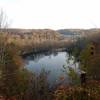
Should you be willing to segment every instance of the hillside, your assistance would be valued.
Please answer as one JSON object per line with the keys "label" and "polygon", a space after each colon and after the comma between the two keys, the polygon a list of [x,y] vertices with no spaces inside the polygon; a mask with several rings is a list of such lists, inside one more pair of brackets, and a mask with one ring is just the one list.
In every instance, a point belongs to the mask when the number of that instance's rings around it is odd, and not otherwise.
{"label": "hillside", "polygon": [[70,39],[65,37],[63,34],[61,34],[58,32],[54,30],[48,29],[5,29],[7,30],[3,29],[2,28],[1,32],[4,33],[5,36],[8,43],[12,43],[18,46],[21,50],[21,52],[25,52],[40,51],[52,49],[62,48],[66,47],[66,46],[70,41]]}
{"label": "hillside", "polygon": [[36,43],[37,41],[37,43],[41,42],[39,43],[46,41],[53,41],[51,42],[56,41],[64,41],[65,37],[64,39],[64,35],[59,33],[59,32],[49,29],[6,29],[8,30],[3,29],[0,31],[6,33],[7,39],[9,42],[14,42],[18,43],[20,39],[21,44],[24,43],[25,43],[25,46],[26,44],[25,42],[27,41],[28,44],[28,42],[32,42]]}
{"label": "hillside", "polygon": [[77,34],[86,36],[87,35],[91,36],[92,35],[100,32],[100,29],[98,28],[95,28],[91,29],[64,29],[56,30],[60,33],[66,35],[73,35]]}

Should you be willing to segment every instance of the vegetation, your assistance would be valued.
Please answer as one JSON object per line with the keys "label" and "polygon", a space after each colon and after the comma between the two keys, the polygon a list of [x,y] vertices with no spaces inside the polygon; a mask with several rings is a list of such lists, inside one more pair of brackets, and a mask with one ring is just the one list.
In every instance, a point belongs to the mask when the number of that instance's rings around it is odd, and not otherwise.
{"label": "vegetation", "polygon": [[[37,30],[33,30],[26,32],[22,31],[22,34],[18,34],[21,32],[14,34],[10,31],[12,30],[4,32],[5,30],[6,29],[1,29],[6,27],[6,20],[4,19],[3,12],[1,12],[0,17],[0,99],[3,100],[54,100],[99,100],[100,96],[100,45],[100,35],[97,34],[100,31],[96,31],[96,34],[91,36],[89,34],[89,37],[78,38],[74,40],[73,40],[72,44],[66,45],[67,41],[64,40],[59,37],[59,33],[56,32],[51,30]],[[71,63],[68,61],[73,60],[73,64],[79,63],[79,67],[80,71],[85,71],[87,76],[87,81],[83,83],[81,82],[80,81],[80,77],[76,70],[78,68],[72,68],[72,66],[67,65],[63,66],[64,72],[69,76],[71,80],[71,84],[66,84],[64,85],[62,84],[56,87],[56,85],[54,88],[50,88],[48,82],[48,72],[46,72],[44,68],[39,74],[29,72],[28,70],[24,68],[23,61],[20,55],[29,52],[33,52],[35,53],[41,51],[46,51],[60,48],[64,47],[67,46],[67,50],[69,54],[69,59],[68,57],[67,64]],[[61,81],[64,77],[60,77]],[[40,31],[44,32],[41,35]],[[78,30],[76,30],[76,32],[81,32]],[[50,33],[51,31],[52,35],[48,33]],[[72,30],[71,33],[73,32]]]}
{"label": "vegetation", "polygon": [[1,38],[3,39],[0,39],[0,91],[2,95],[6,96],[6,98],[9,98],[9,96],[14,96],[12,95],[21,94],[19,93],[23,92],[24,88],[21,87],[23,87],[22,85],[22,81],[26,82],[25,81],[27,80],[23,80],[23,78],[20,74],[20,70],[22,70],[22,61],[20,57],[21,56],[18,56],[16,49],[13,45],[9,44],[8,44],[3,40],[6,40],[2,38],[4,37],[0,37]]}
{"label": "vegetation", "polygon": [[8,26],[8,22],[7,17],[3,10],[1,8],[0,11],[0,32],[2,28],[5,28],[5,31]]}
{"label": "vegetation", "polygon": [[100,96],[100,82],[98,81],[91,81],[86,84],[85,85],[85,86],[78,85],[74,86],[76,85],[72,86],[73,85],[69,86],[71,85],[67,86],[60,86],[55,90],[54,95],[54,100],[99,100]]}
{"label": "vegetation", "polygon": [[[67,50],[68,51],[70,56],[69,59],[72,56],[76,57],[75,58],[75,62],[79,61],[79,66],[80,70],[85,71],[86,73],[87,79],[85,80],[87,80],[85,84],[78,85],[76,84],[67,86],[65,85],[64,87],[64,85],[57,87],[59,88],[55,90],[55,92],[54,96],[56,100],[99,100],[100,94],[100,73],[99,75],[100,71],[100,43],[99,39],[100,41],[100,35],[97,33],[93,35],[93,36],[85,38],[79,39],[71,45],[70,44]],[[74,76],[77,76],[77,74],[74,69],[69,66],[70,67],[67,67],[68,74],[72,79],[76,81],[77,79],[78,78]],[[64,66],[65,72],[66,70],[66,66]]]}
{"label": "vegetation", "polygon": [[[5,36],[1,34],[0,37],[1,38],[0,41],[0,95],[3,99],[8,100],[6,99],[15,100],[33,100],[33,98],[36,100],[60,100],[98,100],[100,92],[99,73],[99,59],[100,61],[99,54],[99,45],[97,50],[97,44],[94,44],[94,42],[90,41],[89,42],[85,41],[83,44],[85,45],[79,45],[84,41],[82,40],[78,40],[81,41],[80,44],[78,41],[68,48],[70,54],[69,56],[69,60],[72,59],[73,59],[72,54],[74,55],[75,61],[72,63],[75,63],[79,58],[80,65],[80,69],[85,71],[87,72],[87,76],[92,77],[91,82],[89,79],[85,85],[81,85],[79,80],[80,78],[77,74],[75,70],[71,67],[63,66],[64,70],[66,73],[66,74],[70,76],[72,83],[69,85],[63,85],[53,88],[55,89],[50,89],[49,86],[47,79],[48,74],[44,69],[40,72],[42,73],[37,74],[29,72],[25,69],[24,68],[23,61],[18,52],[18,48],[15,44],[6,42],[5,40],[6,40]],[[99,79],[98,80],[98,81],[95,80]]]}
{"label": "vegetation", "polygon": [[50,94],[51,92],[49,90],[49,86],[47,80],[48,73],[44,71],[43,69],[39,75],[33,74],[29,72],[25,69],[24,68],[23,62],[21,58],[18,53],[16,48],[15,45],[11,44],[7,44],[5,41],[5,40],[6,39],[1,36],[0,38],[3,38],[1,39],[0,40],[0,95],[1,97],[6,100],[10,99],[11,100],[33,100],[33,97],[36,100],[45,100],[46,97],[46,100],[51,100],[52,95]]}

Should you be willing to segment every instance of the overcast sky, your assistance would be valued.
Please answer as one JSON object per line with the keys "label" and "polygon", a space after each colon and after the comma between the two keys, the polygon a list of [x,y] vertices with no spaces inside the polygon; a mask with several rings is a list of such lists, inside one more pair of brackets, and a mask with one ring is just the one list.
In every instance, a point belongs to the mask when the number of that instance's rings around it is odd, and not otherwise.
{"label": "overcast sky", "polygon": [[10,27],[17,28],[49,28],[53,29],[70,28],[99,28],[100,26],[100,0],[0,0],[0,8],[2,8],[7,15],[10,21],[11,25]]}

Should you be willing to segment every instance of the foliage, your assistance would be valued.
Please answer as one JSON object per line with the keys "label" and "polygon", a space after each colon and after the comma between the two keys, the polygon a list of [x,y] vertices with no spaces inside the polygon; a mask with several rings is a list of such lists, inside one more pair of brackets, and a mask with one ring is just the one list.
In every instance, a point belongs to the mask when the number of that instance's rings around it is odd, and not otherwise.
{"label": "foliage", "polygon": [[98,48],[92,49],[91,51],[91,46],[92,48],[95,46],[91,44],[88,44],[84,50],[83,49],[80,55],[80,60],[81,60],[80,64],[80,68],[85,71],[86,71],[88,76],[94,79],[100,79],[100,74],[99,76],[100,70],[100,52],[97,52],[97,50]]}
{"label": "foliage", "polygon": [[[100,41],[100,36],[99,34],[95,34],[92,36],[88,37],[79,39],[75,42],[70,45],[68,49],[68,52],[70,55],[75,57],[75,62],[79,61],[78,62],[80,63],[79,67],[80,65],[80,69],[87,72],[87,76],[90,78],[96,79],[100,79],[100,77],[99,73],[100,67],[99,68],[100,64],[99,62],[100,60],[100,44],[99,39]],[[92,43],[97,43],[99,48],[99,50],[96,46],[95,50],[93,49],[91,49],[91,47],[94,48],[94,44]],[[92,54],[93,52],[93,56]]]}
{"label": "foliage", "polygon": [[[63,65],[63,69],[65,70],[62,70],[66,73],[69,78],[69,79],[71,82],[71,84],[79,84],[80,83],[80,79],[78,74],[77,71],[75,58],[69,55],[67,60],[67,64],[65,65]],[[75,68],[73,68],[74,65]],[[70,63],[70,61],[71,61],[71,62]]]}
{"label": "foliage", "polygon": [[100,82],[98,81],[92,81],[88,82],[85,86],[86,87],[78,85],[77,86],[73,85],[75,86],[68,85],[70,86],[59,86],[54,92],[54,97],[55,99],[53,100],[99,100],[100,96]]}
{"label": "foliage", "polygon": [[43,68],[39,74],[32,73],[34,74],[30,74],[29,81],[28,89],[27,90],[23,96],[24,100],[33,100],[34,97],[34,100],[52,100],[52,93],[49,88],[49,85],[47,80],[48,72],[46,72]]}
{"label": "foliage", "polygon": [[18,53],[16,46],[13,44],[8,44],[6,41],[5,36],[4,38],[1,34],[0,37],[0,95],[2,95],[4,99],[9,99],[13,98],[19,100],[33,100],[33,98],[37,100],[46,100],[44,99],[49,100],[51,100],[52,96],[50,91],[49,89],[49,85],[47,80],[48,72],[47,72],[43,69],[38,75],[34,73],[32,73],[23,68],[22,66],[24,66],[23,63],[22,59],[21,58]]}
{"label": "foliage", "polygon": [[64,72],[68,75],[69,79],[71,82],[70,84],[79,84],[80,82],[79,76],[74,68],[73,68],[69,66],[63,66],[64,70]]}
{"label": "foliage", "polygon": [[86,46],[89,42],[89,40],[88,39],[83,37],[84,38],[78,38],[77,41],[76,41],[68,46],[67,48],[67,52],[68,52],[70,56],[74,56],[75,57],[75,61],[79,61],[79,57],[81,52]]}
{"label": "foliage", "polygon": [[27,82],[26,78],[24,81],[22,74],[21,76],[20,73],[24,73],[20,70],[24,69],[22,67],[23,65],[21,57],[19,56],[16,50],[17,50],[14,45],[8,44],[6,43],[5,38],[1,36],[0,39],[0,94],[4,95],[5,96],[7,97],[5,98],[9,98],[11,96],[16,95],[22,93],[25,89],[26,88],[22,89],[23,87],[23,85],[25,86],[27,84],[23,84],[25,81]]}

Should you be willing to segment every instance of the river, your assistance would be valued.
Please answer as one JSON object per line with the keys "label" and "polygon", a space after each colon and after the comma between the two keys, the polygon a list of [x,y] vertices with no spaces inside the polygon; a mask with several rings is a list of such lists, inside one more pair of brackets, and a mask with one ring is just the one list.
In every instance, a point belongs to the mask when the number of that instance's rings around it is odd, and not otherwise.
{"label": "river", "polygon": [[[54,84],[66,83],[67,82],[68,84],[69,80],[68,75],[63,71],[64,69],[63,70],[63,65],[64,65],[68,66],[69,64],[67,63],[68,57],[68,53],[66,52],[51,52],[53,53],[49,52],[45,52],[47,53],[33,54],[31,54],[27,56],[23,59],[25,59],[25,66],[28,70],[32,72],[38,73],[42,70],[40,69],[45,69],[45,70],[50,72],[48,76],[48,81],[51,85]],[[70,60],[70,66],[72,66],[73,68],[76,67],[71,64],[73,64],[73,60]],[[76,64],[77,66],[79,65],[77,64]]]}

